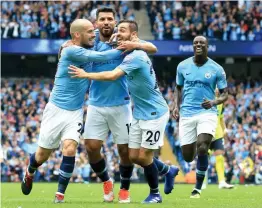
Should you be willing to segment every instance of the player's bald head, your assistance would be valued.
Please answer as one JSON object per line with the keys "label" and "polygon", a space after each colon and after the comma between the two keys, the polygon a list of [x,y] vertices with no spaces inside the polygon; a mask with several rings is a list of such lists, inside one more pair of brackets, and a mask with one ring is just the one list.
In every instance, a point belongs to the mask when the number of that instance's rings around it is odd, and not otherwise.
{"label": "player's bald head", "polygon": [[78,45],[82,47],[87,48],[93,47],[94,43],[95,35],[94,31],[94,27],[92,23],[89,20],[85,19],[77,19],[71,23],[70,30],[70,34],[75,45]]}
{"label": "player's bald head", "polygon": [[93,25],[89,20],[85,19],[78,19],[74,20],[71,24],[70,29],[70,34],[73,39],[73,37],[74,33],[78,32],[80,33],[89,28],[93,27]]}

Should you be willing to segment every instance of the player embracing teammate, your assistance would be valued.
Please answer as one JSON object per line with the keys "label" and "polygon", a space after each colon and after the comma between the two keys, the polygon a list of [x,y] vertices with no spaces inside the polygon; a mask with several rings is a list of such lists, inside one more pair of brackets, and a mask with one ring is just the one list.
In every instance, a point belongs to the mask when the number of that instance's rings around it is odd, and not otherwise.
{"label": "player embracing teammate", "polygon": [[[72,79],[68,72],[68,66],[73,65],[83,68],[87,71],[91,70],[96,72],[108,70],[112,70],[122,63],[123,58],[118,50],[114,50],[110,44],[106,43],[112,35],[116,24],[115,17],[115,11],[110,8],[97,9],[97,24],[99,31],[99,36],[96,40],[94,48],[97,52],[88,51],[84,48],[92,48],[94,39],[94,29],[88,20],[77,20],[71,25],[70,32],[72,36],[73,46],[68,47],[63,49],[59,61],[58,68],[55,80],[55,85],[48,104],[45,110],[41,127],[39,146],[37,152],[30,157],[30,162],[26,174],[22,183],[22,192],[27,195],[31,192],[34,172],[41,164],[47,160],[52,151],[58,147],[61,139],[63,142],[63,158],[60,170],[58,191],[55,197],[55,202],[58,203],[64,202],[64,194],[72,174],[74,168],[76,148],[78,143],[82,125],[82,111],[84,96],[88,86],[88,81],[85,79]],[[130,199],[129,192],[130,180],[133,170],[133,160],[130,160],[128,145],[130,124],[132,120],[132,115],[126,77],[123,77],[119,79],[111,82],[92,81],[90,89],[88,111],[84,134],[85,143],[91,167],[102,181],[104,189],[104,201],[109,202],[114,201],[113,182],[109,177],[105,161],[100,152],[103,142],[107,138],[109,129],[113,135],[114,142],[117,144],[120,157],[120,166],[121,184],[118,196],[120,203],[129,203]],[[177,168],[173,166],[168,166],[156,159],[151,158],[152,166],[157,168],[159,173],[165,176],[165,193],[170,194],[174,185],[174,179],[178,172]],[[156,52],[155,46],[150,43],[144,42],[131,42],[129,41],[118,48],[131,50],[138,49],[150,52]],[[159,132],[152,132],[153,135],[148,135],[148,141],[155,140],[154,148],[157,148],[162,144],[158,142],[163,136],[163,131]],[[72,112],[79,111],[77,115],[77,121],[72,119]],[[161,197],[160,200],[149,200],[144,202],[153,203],[161,202]],[[154,118],[159,115],[152,112]],[[95,54],[92,60],[92,54]],[[74,128],[70,127],[74,124]],[[157,176],[156,180],[158,184]]]}

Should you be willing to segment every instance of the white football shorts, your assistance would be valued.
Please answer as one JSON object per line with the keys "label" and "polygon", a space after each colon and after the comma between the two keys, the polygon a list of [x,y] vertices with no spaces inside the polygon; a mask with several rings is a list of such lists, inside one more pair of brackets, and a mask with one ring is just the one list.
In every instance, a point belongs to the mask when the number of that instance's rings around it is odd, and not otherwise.
{"label": "white football shorts", "polygon": [[104,141],[108,138],[109,130],[113,136],[113,140],[115,144],[128,144],[129,137],[128,136],[130,126],[132,119],[132,113],[131,104],[127,104],[125,105],[116,106],[108,107],[99,107],[91,105],[88,106],[85,125],[84,129],[83,138],[86,139],[92,139]]}
{"label": "white football shorts", "polygon": [[215,135],[215,133],[217,125],[217,116],[216,114],[208,113],[203,113],[201,114],[195,115],[191,117],[181,117],[179,121],[179,132],[180,146],[191,144],[197,141],[197,137],[202,133],[209,134],[213,136]]}
{"label": "white football shorts", "polygon": [[159,149],[160,146],[163,146],[163,143],[165,131],[166,126],[169,119],[169,110],[168,112],[161,116],[160,118],[152,120],[137,120],[133,118],[130,129],[129,140],[129,148],[138,149],[141,147],[148,149]]}
{"label": "white football shorts", "polygon": [[62,109],[56,106],[52,102],[48,102],[44,110],[41,124],[40,128],[40,132],[38,144],[41,147],[48,149],[55,149],[59,147],[60,142],[66,139],[70,139],[75,140],[78,144],[80,139],[83,122],[83,109],[80,109],[73,111]]}

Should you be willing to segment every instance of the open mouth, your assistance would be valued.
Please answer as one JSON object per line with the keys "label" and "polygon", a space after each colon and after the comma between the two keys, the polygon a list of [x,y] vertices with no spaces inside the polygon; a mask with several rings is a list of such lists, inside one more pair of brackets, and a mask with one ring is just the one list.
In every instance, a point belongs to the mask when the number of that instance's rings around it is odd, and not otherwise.
{"label": "open mouth", "polygon": [[202,49],[200,48],[196,48],[196,52],[202,52]]}
{"label": "open mouth", "polygon": [[108,31],[110,31],[110,28],[108,27],[104,27],[103,30]]}

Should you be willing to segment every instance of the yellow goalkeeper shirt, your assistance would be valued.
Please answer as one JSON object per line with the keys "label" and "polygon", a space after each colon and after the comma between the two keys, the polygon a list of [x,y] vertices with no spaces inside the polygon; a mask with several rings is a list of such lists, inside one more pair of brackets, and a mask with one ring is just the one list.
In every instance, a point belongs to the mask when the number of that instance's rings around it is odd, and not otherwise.
{"label": "yellow goalkeeper shirt", "polygon": [[218,120],[217,118],[218,123],[217,121],[217,126],[215,134],[215,139],[219,139],[224,137],[224,133],[221,123],[221,119],[222,119],[225,117],[223,116],[224,108],[223,104],[219,104],[218,106],[217,104],[217,114]]}

